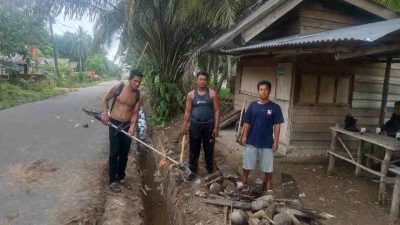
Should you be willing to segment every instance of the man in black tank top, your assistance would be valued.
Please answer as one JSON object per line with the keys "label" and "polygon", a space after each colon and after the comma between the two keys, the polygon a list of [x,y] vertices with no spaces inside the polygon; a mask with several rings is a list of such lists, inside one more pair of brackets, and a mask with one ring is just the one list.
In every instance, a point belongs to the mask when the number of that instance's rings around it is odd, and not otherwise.
{"label": "man in black tank top", "polygon": [[[217,93],[214,90],[207,88],[209,74],[205,72],[199,72],[197,75],[197,88],[188,93],[186,101],[186,108],[183,123],[182,132],[183,136],[189,133],[189,167],[193,173],[184,179],[188,181],[193,180],[198,170],[198,163],[201,146],[203,143],[207,172],[212,173],[214,169],[214,148],[215,138],[218,134],[219,114],[219,105]],[[190,121],[189,131],[188,129],[189,121]]]}

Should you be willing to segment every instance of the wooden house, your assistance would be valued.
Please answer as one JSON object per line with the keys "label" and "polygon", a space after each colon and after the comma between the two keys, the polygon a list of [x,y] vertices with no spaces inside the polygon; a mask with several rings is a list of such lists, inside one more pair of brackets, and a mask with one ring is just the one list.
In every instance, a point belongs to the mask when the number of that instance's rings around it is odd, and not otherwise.
{"label": "wooden house", "polygon": [[[284,114],[285,122],[281,128],[279,151],[289,157],[310,157],[323,155],[330,145],[331,137],[330,127],[338,123],[342,124],[346,114],[351,113],[358,121],[358,126],[374,129],[386,118],[390,116],[394,101],[400,100],[400,66],[398,58],[400,50],[400,21],[398,14],[368,0],[270,0],[263,3],[245,16],[233,27],[203,46],[204,51],[219,54],[233,55],[240,58],[237,67],[234,107],[239,110],[247,97],[247,104],[257,99],[258,93],[256,85],[259,80],[268,80],[272,82],[271,99],[280,105]],[[347,140],[351,146],[353,140]]]}

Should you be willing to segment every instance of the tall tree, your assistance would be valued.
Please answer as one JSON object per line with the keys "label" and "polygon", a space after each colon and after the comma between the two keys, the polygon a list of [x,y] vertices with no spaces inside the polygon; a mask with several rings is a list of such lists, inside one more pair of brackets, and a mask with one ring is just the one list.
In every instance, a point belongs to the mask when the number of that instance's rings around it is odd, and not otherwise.
{"label": "tall tree", "polygon": [[53,51],[53,56],[55,68],[56,72],[57,80],[58,83],[60,81],[61,77],[59,69],[58,60],[58,55],[55,41],[54,34],[53,26],[54,20],[54,18],[51,14],[49,17],[49,23],[51,39],[52,43]]}
{"label": "tall tree", "polygon": [[79,26],[77,31],[75,35],[76,37],[75,44],[72,49],[72,50],[74,53],[79,59],[80,72],[83,72],[83,66],[82,64],[87,58],[90,53],[90,49],[92,44],[92,40],[90,34],[89,36],[85,30],[80,26]]}

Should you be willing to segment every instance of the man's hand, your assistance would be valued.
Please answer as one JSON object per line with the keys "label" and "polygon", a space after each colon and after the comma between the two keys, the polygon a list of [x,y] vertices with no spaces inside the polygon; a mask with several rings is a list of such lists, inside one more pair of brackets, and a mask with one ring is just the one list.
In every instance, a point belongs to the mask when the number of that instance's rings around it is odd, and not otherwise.
{"label": "man's hand", "polygon": [[181,134],[184,135],[188,135],[188,129],[185,125],[183,128],[182,126]]}
{"label": "man's hand", "polygon": [[212,134],[212,135],[214,138],[218,137],[219,131],[219,129],[218,128],[214,128]]}
{"label": "man's hand", "polygon": [[241,140],[241,144],[243,145],[246,145],[247,143],[247,137],[243,136]]}
{"label": "man's hand", "polygon": [[109,119],[108,112],[104,112],[101,119],[102,119],[102,123],[107,126],[109,122]]}
{"label": "man's hand", "polygon": [[133,136],[135,132],[136,127],[133,125],[131,125],[128,131],[128,134],[131,136]]}
{"label": "man's hand", "polygon": [[276,152],[278,149],[279,142],[278,141],[274,141],[273,146],[272,144],[272,148],[273,152]]}

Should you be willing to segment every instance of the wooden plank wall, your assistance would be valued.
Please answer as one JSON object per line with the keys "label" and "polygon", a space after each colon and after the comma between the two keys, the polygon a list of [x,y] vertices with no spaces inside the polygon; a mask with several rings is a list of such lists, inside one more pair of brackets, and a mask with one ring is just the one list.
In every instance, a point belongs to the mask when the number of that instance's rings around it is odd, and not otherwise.
{"label": "wooden plank wall", "polygon": [[[290,156],[302,157],[306,157],[324,154],[325,150],[330,147],[331,134],[329,127],[338,123],[342,125],[346,114],[349,112],[358,120],[358,127],[364,127],[373,130],[378,126],[379,120],[379,112],[383,85],[384,71],[385,64],[359,64],[343,65],[337,66],[328,65],[322,66],[298,65],[298,69],[297,74],[307,71],[309,74],[311,69],[319,74],[324,73],[342,73],[344,77],[350,73],[354,76],[351,103],[351,107],[320,105],[299,105],[295,103],[293,107],[293,111],[291,119],[292,123],[292,131],[290,137]],[[393,106],[394,101],[400,100],[400,67],[396,65],[392,66],[388,102],[388,107]],[[358,145],[356,141],[346,138],[348,144],[354,148]],[[385,116],[390,118],[391,111]]]}
{"label": "wooden plank wall", "polygon": [[323,3],[319,1],[309,1],[302,5],[299,11],[300,31],[301,34],[317,33],[329,30],[337,29],[361,24],[366,23],[366,20],[371,20],[371,18],[366,19],[361,13],[355,12],[344,11],[338,6],[329,6],[329,4]]}

